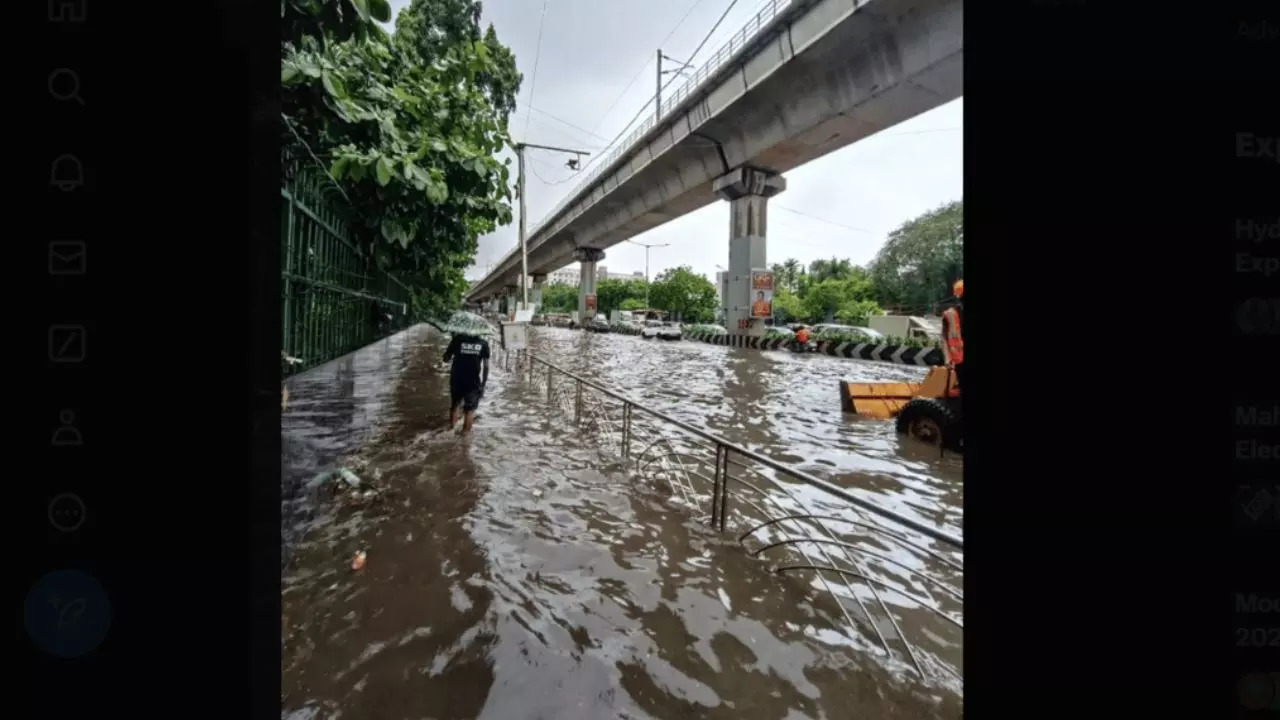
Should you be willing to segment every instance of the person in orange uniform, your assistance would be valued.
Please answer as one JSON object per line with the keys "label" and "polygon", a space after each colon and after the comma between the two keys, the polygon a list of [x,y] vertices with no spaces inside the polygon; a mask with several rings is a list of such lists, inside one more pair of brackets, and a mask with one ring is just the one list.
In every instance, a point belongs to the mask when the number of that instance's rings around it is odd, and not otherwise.
{"label": "person in orange uniform", "polygon": [[942,348],[947,367],[954,368],[957,386],[963,388],[964,363],[963,322],[963,294],[964,288],[963,279],[955,281],[953,286],[954,304],[942,313],[942,331],[943,341]]}
{"label": "person in orange uniform", "polygon": [[799,350],[805,349],[809,340],[809,331],[807,327],[801,326],[795,331],[794,336],[795,342]]}

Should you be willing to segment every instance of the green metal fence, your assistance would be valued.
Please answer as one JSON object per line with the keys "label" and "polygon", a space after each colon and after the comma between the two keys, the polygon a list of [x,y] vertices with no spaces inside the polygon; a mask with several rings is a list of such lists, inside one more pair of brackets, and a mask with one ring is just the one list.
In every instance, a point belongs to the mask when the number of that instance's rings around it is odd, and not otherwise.
{"label": "green metal fence", "polygon": [[283,334],[283,351],[290,360],[285,363],[287,375],[327,362],[403,329],[409,324],[410,290],[390,274],[377,269],[369,252],[362,251],[354,228],[343,219],[346,198],[324,170],[308,160],[286,160],[282,187],[281,246]]}

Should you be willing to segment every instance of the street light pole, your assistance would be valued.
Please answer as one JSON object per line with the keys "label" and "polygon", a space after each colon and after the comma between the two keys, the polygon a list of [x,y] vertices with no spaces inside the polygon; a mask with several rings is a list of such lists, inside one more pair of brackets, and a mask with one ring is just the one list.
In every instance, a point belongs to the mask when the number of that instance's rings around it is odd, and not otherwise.
{"label": "street light pole", "polygon": [[514,148],[517,154],[518,166],[517,190],[519,195],[519,208],[520,216],[518,229],[521,254],[521,268],[520,283],[522,287],[521,310],[528,309],[528,293],[529,287],[528,270],[526,202],[525,193],[526,188],[525,149],[530,148],[539,149],[581,156],[590,155],[588,151],[564,148],[528,143],[515,143]]}
{"label": "street light pole", "polygon": [[526,229],[527,216],[526,203],[526,180],[524,144],[516,145],[518,164],[519,222],[518,231],[521,250],[521,270],[520,281],[522,288],[521,310],[528,310],[528,279]]}
{"label": "street light pole", "polygon": [[649,249],[656,247],[667,247],[670,245],[666,243],[645,244],[630,240],[626,241],[646,249],[645,258],[646,256],[646,266],[645,271],[646,289],[645,304],[646,314],[650,308],[650,300],[649,291],[650,287],[649,258]]}

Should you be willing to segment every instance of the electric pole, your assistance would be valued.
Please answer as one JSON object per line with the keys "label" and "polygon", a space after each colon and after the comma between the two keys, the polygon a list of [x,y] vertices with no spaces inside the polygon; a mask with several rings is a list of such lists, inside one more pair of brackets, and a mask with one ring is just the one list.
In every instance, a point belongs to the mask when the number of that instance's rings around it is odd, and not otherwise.
{"label": "electric pole", "polygon": [[[693,66],[689,64],[664,55],[660,48],[657,52],[657,68],[655,88],[655,124],[660,121],[662,116],[661,107],[661,94],[663,87],[663,76],[669,74],[681,74],[687,69],[692,69]],[[676,63],[677,67],[673,69],[663,70],[663,59]]]}
{"label": "electric pole", "polygon": [[649,268],[649,249],[656,247],[669,247],[670,244],[645,244],[630,240],[626,241],[646,249],[645,258],[646,256],[645,278],[646,284],[645,307],[647,316],[650,306],[649,285],[650,287]]}
{"label": "electric pole", "polygon": [[[520,309],[528,309],[528,299],[529,281],[528,277],[526,200],[525,196],[526,184],[525,158],[524,153],[526,148],[533,148],[575,155],[579,157],[589,155],[588,151],[571,149],[528,143],[515,143],[514,147],[517,153],[518,165],[518,181],[517,190],[519,197],[519,211],[520,215],[518,229],[521,252],[521,268],[520,283],[522,287],[522,297]],[[577,157],[566,163],[571,169],[579,170]]]}

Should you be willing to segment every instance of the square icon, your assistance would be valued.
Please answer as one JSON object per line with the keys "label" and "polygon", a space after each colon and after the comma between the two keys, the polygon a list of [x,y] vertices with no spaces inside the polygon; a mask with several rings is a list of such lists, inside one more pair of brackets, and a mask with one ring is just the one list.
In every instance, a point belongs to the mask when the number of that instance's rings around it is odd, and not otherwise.
{"label": "square icon", "polygon": [[48,338],[49,360],[56,363],[78,363],[84,361],[86,354],[86,331],[83,325],[53,325],[49,327]]}
{"label": "square icon", "polygon": [[56,276],[70,276],[83,275],[86,270],[86,247],[84,242],[78,241],[54,241],[49,244],[49,274]]}
{"label": "square icon", "polygon": [[48,0],[48,17],[51,22],[68,23],[83,23],[87,17],[87,0]]}

